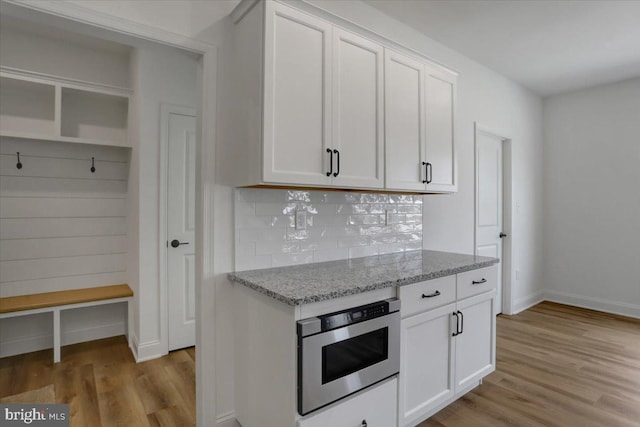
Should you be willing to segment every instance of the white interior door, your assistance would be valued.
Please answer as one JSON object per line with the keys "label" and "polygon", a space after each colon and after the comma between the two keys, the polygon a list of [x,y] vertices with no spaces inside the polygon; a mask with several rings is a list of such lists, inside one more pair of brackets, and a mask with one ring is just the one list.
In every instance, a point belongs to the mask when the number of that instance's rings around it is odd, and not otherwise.
{"label": "white interior door", "polygon": [[195,182],[196,140],[196,120],[194,116],[170,113],[168,119],[168,150],[167,223],[168,250],[167,261],[168,315],[169,325],[168,332],[169,351],[195,345]]}
{"label": "white interior door", "polygon": [[[503,163],[502,149],[503,139],[497,136],[477,131],[476,136],[476,217],[475,221],[476,245],[476,255],[503,258],[501,233],[503,232],[503,173],[502,169]],[[502,312],[502,269],[498,269],[496,305],[498,314]]]}

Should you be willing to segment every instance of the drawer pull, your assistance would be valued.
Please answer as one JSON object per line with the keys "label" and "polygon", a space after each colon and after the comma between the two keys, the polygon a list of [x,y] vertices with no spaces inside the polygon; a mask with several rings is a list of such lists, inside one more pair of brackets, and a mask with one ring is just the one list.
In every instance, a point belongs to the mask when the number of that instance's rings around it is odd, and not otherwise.
{"label": "drawer pull", "polygon": [[437,290],[433,293],[428,295],[424,294],[422,294],[422,298],[431,298],[436,297],[441,295],[440,291]]}
{"label": "drawer pull", "polygon": [[362,424],[361,422],[361,427],[367,427],[368,425],[366,419],[363,419]]}
{"label": "drawer pull", "polygon": [[476,285],[485,283],[488,281],[484,278],[483,278],[479,281],[472,281],[472,285]]}

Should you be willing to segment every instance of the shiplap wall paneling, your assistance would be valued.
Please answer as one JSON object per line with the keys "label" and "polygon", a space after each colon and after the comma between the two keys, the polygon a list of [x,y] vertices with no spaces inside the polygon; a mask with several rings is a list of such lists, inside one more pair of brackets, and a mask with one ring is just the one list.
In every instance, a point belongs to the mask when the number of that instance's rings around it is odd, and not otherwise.
{"label": "shiplap wall paneling", "polygon": [[[0,142],[0,287],[3,296],[26,294],[126,282],[126,194],[129,154],[127,149],[109,147],[76,145],[56,142],[2,138]],[[16,153],[20,151],[23,168],[16,169]],[[91,170],[91,157],[95,158],[95,174]]]}

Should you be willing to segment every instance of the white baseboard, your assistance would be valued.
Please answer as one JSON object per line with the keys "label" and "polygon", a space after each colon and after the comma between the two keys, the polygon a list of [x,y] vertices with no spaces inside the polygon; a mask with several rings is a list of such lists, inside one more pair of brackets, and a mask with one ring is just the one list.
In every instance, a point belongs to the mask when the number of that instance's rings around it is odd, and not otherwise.
{"label": "white baseboard", "polygon": [[[115,324],[102,325],[95,327],[78,329],[71,331],[63,332],[61,338],[61,345],[68,345],[126,334],[126,325],[123,321]],[[0,342],[0,357],[5,357],[53,348],[53,334],[38,335],[23,337],[13,340]]]}
{"label": "white baseboard", "polygon": [[545,290],[543,293],[545,300],[558,303],[590,309],[635,318],[640,318],[640,306],[632,304],[611,301],[603,299],[555,291],[549,290]]}
{"label": "white baseboard", "polygon": [[235,413],[236,412],[233,411],[217,416],[216,421],[216,427],[242,427],[238,422],[235,417]]}
{"label": "white baseboard", "polygon": [[[134,352],[134,354],[138,363],[154,359],[161,357],[166,354],[162,349],[161,343],[158,339],[157,340],[144,343],[138,343]],[[137,343],[137,337],[136,340]]]}
{"label": "white baseboard", "polygon": [[539,292],[523,297],[517,299],[513,307],[513,313],[510,314],[514,315],[517,314],[545,300],[544,296],[544,292]]}

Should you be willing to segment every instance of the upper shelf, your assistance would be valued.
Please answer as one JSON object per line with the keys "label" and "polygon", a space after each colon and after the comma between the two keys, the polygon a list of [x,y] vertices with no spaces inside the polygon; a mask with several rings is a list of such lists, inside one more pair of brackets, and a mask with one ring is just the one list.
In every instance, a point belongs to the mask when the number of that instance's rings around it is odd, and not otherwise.
{"label": "upper shelf", "polygon": [[0,73],[0,136],[114,146],[131,147],[128,137],[128,114],[130,94],[124,90],[93,85],[66,81],[62,79],[13,70],[9,71],[2,69]]}

